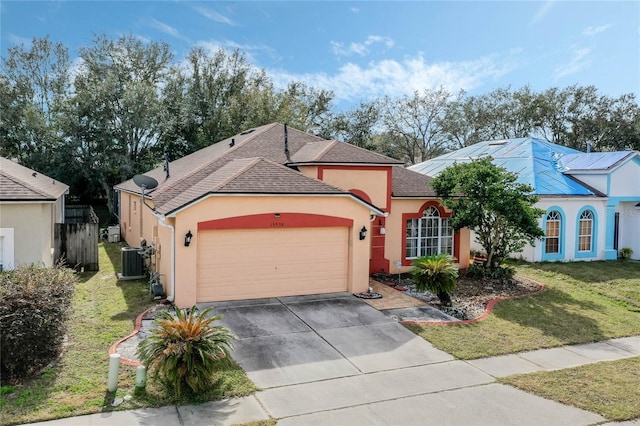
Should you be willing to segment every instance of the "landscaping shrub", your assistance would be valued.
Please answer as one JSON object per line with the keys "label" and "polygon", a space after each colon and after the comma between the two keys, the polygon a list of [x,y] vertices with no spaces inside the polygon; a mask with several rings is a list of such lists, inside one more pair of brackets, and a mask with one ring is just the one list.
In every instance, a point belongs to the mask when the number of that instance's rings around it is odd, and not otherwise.
{"label": "landscaping shrub", "polygon": [[505,265],[493,268],[481,265],[473,264],[464,272],[464,276],[471,279],[488,280],[496,280],[500,282],[506,282],[512,280],[515,273],[514,268]]}
{"label": "landscaping shrub", "polygon": [[1,363],[0,376],[3,382],[23,379],[52,361],[60,354],[66,330],[66,322],[68,318],[77,279],[72,270],[60,267],[46,268],[34,266],[25,266],[14,270],[0,272],[0,347]]}
{"label": "landscaping shrub", "polygon": [[443,306],[451,306],[452,302],[449,293],[455,289],[457,285],[458,271],[455,260],[452,256],[441,254],[442,255],[425,256],[414,260],[413,265],[412,274],[416,289],[419,292],[431,291],[437,295]]}
{"label": "landscaping shrub", "polygon": [[137,353],[142,362],[150,369],[154,370],[153,379],[159,378],[162,384],[179,399],[185,386],[194,393],[206,390],[211,382],[212,376],[219,362],[225,362],[230,360],[229,352],[233,349],[231,342],[237,337],[224,327],[212,324],[223,317],[219,315],[208,316],[211,310],[206,309],[200,313],[195,305],[192,309],[180,309],[176,307],[174,312],[163,312],[163,316],[154,321],[154,325],[149,334],[139,345]]}

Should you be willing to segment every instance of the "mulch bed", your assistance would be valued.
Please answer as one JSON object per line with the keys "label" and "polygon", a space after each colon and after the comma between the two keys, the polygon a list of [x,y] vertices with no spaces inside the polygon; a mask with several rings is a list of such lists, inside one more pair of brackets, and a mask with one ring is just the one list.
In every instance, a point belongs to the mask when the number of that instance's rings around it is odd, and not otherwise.
{"label": "mulch bed", "polygon": [[416,292],[411,278],[404,274],[400,277],[390,275],[382,276],[375,274],[374,279],[397,286],[406,287],[405,294],[424,301],[430,305],[460,320],[471,320],[479,317],[484,313],[488,303],[493,299],[497,299],[524,296],[538,292],[542,288],[539,284],[525,278],[517,276],[510,280],[503,280],[473,279],[466,277],[459,277],[457,289],[450,293],[453,307],[442,306],[437,296],[429,292],[422,293]]}

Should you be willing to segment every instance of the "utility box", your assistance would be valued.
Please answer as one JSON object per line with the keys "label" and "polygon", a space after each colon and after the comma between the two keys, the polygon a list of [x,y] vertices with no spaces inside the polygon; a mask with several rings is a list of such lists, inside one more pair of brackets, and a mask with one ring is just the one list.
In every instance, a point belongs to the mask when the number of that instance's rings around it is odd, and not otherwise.
{"label": "utility box", "polygon": [[121,249],[122,273],[119,279],[140,279],[145,277],[144,270],[144,260],[140,253],[140,248],[130,247],[125,247]]}
{"label": "utility box", "polygon": [[120,227],[119,225],[115,225],[113,226],[109,226],[108,229],[108,242],[113,243],[114,243],[120,242]]}

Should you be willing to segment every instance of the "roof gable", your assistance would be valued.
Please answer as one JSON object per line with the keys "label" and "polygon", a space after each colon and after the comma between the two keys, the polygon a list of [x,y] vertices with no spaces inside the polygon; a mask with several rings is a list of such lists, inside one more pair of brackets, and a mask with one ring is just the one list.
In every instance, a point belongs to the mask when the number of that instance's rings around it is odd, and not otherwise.
{"label": "roof gable", "polygon": [[573,154],[567,155],[561,158],[561,163],[565,173],[590,172],[608,172],[634,157],[640,157],[639,151],[621,151],[619,152],[598,152]]}
{"label": "roof gable", "polygon": [[0,156],[0,200],[5,201],[55,201],[64,194],[68,193],[68,186],[58,181],[12,161]]}
{"label": "roof gable", "polygon": [[194,184],[184,191],[176,194],[168,199],[156,201],[156,209],[163,214],[169,214],[183,207],[208,195],[215,194],[332,194],[348,194],[348,192],[337,188],[323,182],[308,177],[290,168],[262,158],[246,158],[233,160],[208,174],[202,174]]}
{"label": "roof gable", "polygon": [[325,140],[306,144],[291,158],[291,164],[328,163],[334,163],[365,164],[369,165],[374,164],[404,164],[400,161],[392,158],[357,146],[334,140]]}

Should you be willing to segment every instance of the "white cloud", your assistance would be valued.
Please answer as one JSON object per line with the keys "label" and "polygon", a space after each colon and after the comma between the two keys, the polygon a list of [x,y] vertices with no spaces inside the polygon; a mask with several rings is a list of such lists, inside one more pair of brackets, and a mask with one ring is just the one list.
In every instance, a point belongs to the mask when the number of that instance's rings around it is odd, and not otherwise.
{"label": "white cloud", "polygon": [[164,33],[178,38],[183,38],[177,29],[169,25],[157,20],[153,18],[149,18],[149,25],[154,28]]}
{"label": "white cloud", "polygon": [[235,26],[235,23],[230,19],[214,10],[205,8],[201,6],[193,6],[194,9],[200,14],[210,20],[232,26]]}
{"label": "white cloud", "polygon": [[585,29],[582,34],[586,36],[594,36],[598,34],[607,30],[613,26],[609,24],[605,24],[607,25],[603,25],[596,27],[594,27],[590,26]]}
{"label": "white cloud", "polygon": [[468,91],[480,86],[488,79],[496,79],[514,70],[517,66],[516,62],[508,57],[500,59],[497,55],[483,57],[475,60],[456,62],[428,63],[420,53],[417,57],[407,58],[401,61],[388,59],[379,61],[373,61],[364,66],[353,63],[344,64],[333,76],[326,73],[306,74],[295,74],[284,71],[268,70],[268,74],[278,87],[284,87],[291,80],[302,81],[314,87],[333,91],[337,101],[350,101],[366,99],[370,100],[383,96],[395,97],[427,89],[435,89],[441,86],[454,93],[460,90]]}
{"label": "white cloud", "polygon": [[572,58],[568,64],[561,65],[555,68],[553,74],[554,81],[558,81],[558,80],[570,75],[575,74],[586,68],[587,68],[591,65],[591,61],[588,56],[591,52],[591,50],[587,48],[582,48],[580,49],[575,49],[572,53]]}
{"label": "white cloud", "polygon": [[553,6],[555,2],[555,0],[548,0],[545,2],[539,7],[536,13],[533,17],[529,23],[529,27],[533,26],[543,19],[546,16]]}
{"label": "white cloud", "polygon": [[364,42],[361,43],[351,42],[347,48],[344,43],[333,41],[330,42],[335,55],[340,56],[350,56],[354,54],[361,56],[364,56],[370,52],[370,47],[375,44],[382,44],[387,49],[391,48],[395,44],[392,38],[370,34]]}
{"label": "white cloud", "polygon": [[14,34],[9,34],[9,41],[12,46],[16,46],[23,45],[26,47],[30,46],[32,42],[32,39],[18,36]]}

